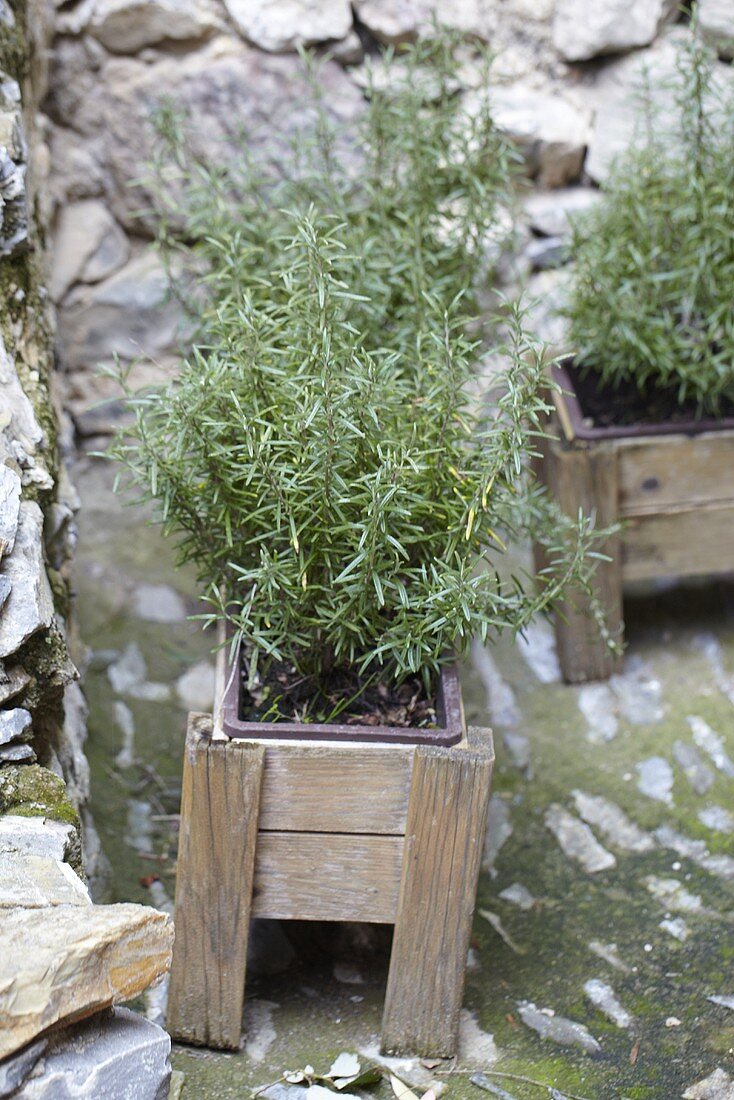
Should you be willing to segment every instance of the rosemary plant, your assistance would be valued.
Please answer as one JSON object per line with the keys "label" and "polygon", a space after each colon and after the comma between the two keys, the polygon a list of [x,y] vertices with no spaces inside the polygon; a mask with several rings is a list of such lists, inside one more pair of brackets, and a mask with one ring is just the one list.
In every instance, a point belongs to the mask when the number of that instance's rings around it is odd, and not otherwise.
{"label": "rosemary plant", "polygon": [[[325,113],[317,113],[319,134],[284,177],[276,178],[253,163],[233,170],[188,166],[176,137],[175,160],[186,183],[184,203],[169,206],[169,228],[177,220],[197,261],[205,261],[202,333],[174,383],[158,391],[130,396],[138,418],[132,437],[118,439],[116,451],[145,497],[155,499],[166,531],[176,536],[181,560],[195,562],[214,619],[227,619],[247,646],[251,679],[270,661],[286,661],[317,684],[345,665],[399,681],[411,672],[430,677],[451,652],[505,627],[518,630],[556,601],[572,581],[588,590],[595,536],[590,519],[565,520],[526,471],[545,408],[542,351],[526,338],[519,309],[508,308],[506,373],[492,403],[469,396],[479,351],[474,290],[498,207],[504,199],[510,155],[486,115],[469,136],[457,128],[457,108],[445,48],[421,44],[402,58],[410,77],[384,98],[373,89],[364,123],[361,170],[354,175],[325,154],[337,147]],[[507,539],[529,534],[545,544],[548,565],[532,585],[498,568]],[[429,98],[417,71],[432,76]]]}
{"label": "rosemary plant", "polygon": [[734,283],[734,96],[724,92],[716,60],[701,40],[694,21],[692,36],[680,46],[671,95],[675,109],[668,102],[664,119],[647,94],[643,96],[638,141],[617,161],[601,202],[575,225],[573,244],[575,268],[568,310],[578,361],[614,385],[632,379],[644,393],[673,388],[680,402],[695,402],[699,410],[715,414],[734,400],[734,315],[731,288]]}

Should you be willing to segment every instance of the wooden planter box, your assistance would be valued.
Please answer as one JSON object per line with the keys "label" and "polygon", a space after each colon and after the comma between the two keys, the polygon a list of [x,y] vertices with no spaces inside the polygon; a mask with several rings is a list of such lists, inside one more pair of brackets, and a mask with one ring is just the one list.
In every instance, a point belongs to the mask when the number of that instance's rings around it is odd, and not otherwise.
{"label": "wooden planter box", "polygon": [[[734,421],[699,421],[668,423],[642,428],[596,428],[585,421],[564,363],[553,371],[564,392],[553,392],[554,411],[549,429],[554,438],[543,441],[538,473],[568,516],[595,511],[598,527],[621,521],[622,531],[603,548],[613,561],[600,564],[596,574],[595,588],[611,631],[623,640],[623,583],[671,576],[682,577],[734,571]],[[559,658],[565,681],[576,682],[607,678],[617,663],[600,637],[596,625],[582,599],[576,597],[555,620]],[[543,566],[542,552],[536,549],[536,565]]]}
{"label": "wooden planter box", "polygon": [[208,715],[190,715],[185,753],[175,910],[176,935],[170,985],[168,1027],[175,1039],[232,1050],[240,1046],[249,918],[386,922],[395,925],[383,1021],[383,1049],[444,1057],[455,1051],[467,953],[485,830],[493,759],[491,732],[471,728],[452,746],[283,739],[289,727],[281,725],[281,736],[228,737],[220,718],[226,693],[220,681],[215,723]]}

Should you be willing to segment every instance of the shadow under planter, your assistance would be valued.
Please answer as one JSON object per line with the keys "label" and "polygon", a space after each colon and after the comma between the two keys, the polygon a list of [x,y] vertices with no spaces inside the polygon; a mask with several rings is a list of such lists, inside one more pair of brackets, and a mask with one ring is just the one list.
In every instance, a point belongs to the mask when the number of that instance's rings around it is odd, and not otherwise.
{"label": "shadow under planter", "polygon": [[453,699],[454,716],[443,714],[443,733],[452,728],[448,743],[416,744],[429,731],[400,729],[400,739],[366,740],[360,728],[316,740],[297,738],[291,724],[279,723],[277,735],[238,722],[236,738],[225,732],[225,685],[233,678],[221,669],[215,716],[191,714],[185,750],[175,909],[176,934],[169,995],[168,1030],[180,1041],[226,1049],[240,1047],[250,918],[349,921],[395,924],[383,1019],[382,1042],[384,1051],[446,1057],[455,1052],[467,954],[484,838],[494,753],[490,730],[464,729],[460,695]]}
{"label": "shadow under planter", "polygon": [[[553,377],[562,389],[552,393],[554,410],[537,465],[539,476],[568,516],[595,513],[597,526],[604,527],[621,522],[621,531],[602,548],[611,560],[600,564],[594,577],[595,593],[611,634],[623,640],[623,584],[628,581],[727,573],[734,570],[734,420],[670,420],[655,424],[598,427],[584,415],[573,374],[573,360],[569,357],[553,368]],[[564,679],[571,683],[608,678],[618,662],[600,634],[587,600],[577,597],[561,606],[555,622],[558,653]],[[536,547],[536,567],[543,568],[543,551]]]}

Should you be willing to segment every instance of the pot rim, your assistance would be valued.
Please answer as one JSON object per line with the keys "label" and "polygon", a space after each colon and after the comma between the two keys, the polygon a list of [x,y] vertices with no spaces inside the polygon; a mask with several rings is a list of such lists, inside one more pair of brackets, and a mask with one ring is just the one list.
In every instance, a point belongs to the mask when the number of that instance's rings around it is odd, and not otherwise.
{"label": "pot rim", "polygon": [[370,743],[447,747],[458,743],[465,736],[466,728],[458,665],[455,661],[441,667],[437,697],[437,716],[440,724],[435,728],[354,725],[343,723],[266,722],[246,721],[239,718],[240,709],[241,677],[232,674],[239,665],[240,649],[238,645],[231,660],[228,652],[226,657],[225,684],[221,709],[222,730],[231,739],[264,739],[268,740]]}
{"label": "pot rim", "polygon": [[576,391],[573,379],[567,369],[574,363],[574,355],[567,355],[551,366],[551,376],[561,387],[563,391],[562,399],[567,411],[573,438],[589,441],[611,439],[652,437],[677,434],[691,436],[734,429],[734,417],[716,419],[709,417],[705,418],[670,421],[662,421],[652,424],[612,427],[590,426],[584,416]]}

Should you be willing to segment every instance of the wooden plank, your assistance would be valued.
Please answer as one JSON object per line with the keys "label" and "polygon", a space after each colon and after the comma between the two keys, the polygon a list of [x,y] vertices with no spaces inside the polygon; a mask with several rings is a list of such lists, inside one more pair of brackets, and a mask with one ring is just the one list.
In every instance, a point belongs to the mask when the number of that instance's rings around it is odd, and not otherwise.
{"label": "wooden plank", "polygon": [[240,1041],[260,787],[264,752],[259,744],[237,745],[211,740],[212,724],[210,716],[191,715],[185,750],[174,920],[176,932],[171,973],[167,1027],[175,1039],[219,1048],[238,1049]]}
{"label": "wooden plank", "polygon": [[416,748],[397,916],[388,979],[383,1021],[382,1046],[384,1051],[435,1057],[449,1056],[455,1053],[465,969],[480,861],[484,843],[493,758],[489,733],[469,750]]}
{"label": "wooden plank", "polygon": [[[591,447],[565,447],[552,442],[546,453],[545,474],[547,484],[562,510],[569,516],[575,518],[580,510],[586,515],[595,514],[597,528],[613,525],[618,519],[618,496],[617,453],[614,445],[604,444]],[[572,683],[607,678],[619,664],[601,634],[589,600],[580,592],[573,592],[560,604],[556,616],[556,634],[559,658],[565,681]],[[622,637],[622,585],[619,536],[612,536],[600,549],[612,560],[598,564],[594,579],[594,591],[605,620],[606,628],[613,637]]]}
{"label": "wooden plank", "polygon": [[252,916],[282,919],[350,921],[389,923],[395,921],[404,843],[404,837],[345,834],[262,832],[258,836],[252,908]]}
{"label": "wooden plank", "polygon": [[653,438],[637,441],[626,440],[618,445],[620,514],[627,517],[689,509],[700,504],[734,504],[734,431],[694,436],[676,436]]}
{"label": "wooden plank", "polygon": [[403,835],[405,830],[413,755],[413,747],[370,745],[287,743],[265,743],[265,758],[259,826],[262,830]]}
{"label": "wooden plank", "polygon": [[734,505],[724,505],[719,507],[699,508],[690,511],[633,518],[626,523],[622,551],[624,580],[638,580],[666,576],[689,576],[724,573],[734,570]]}

